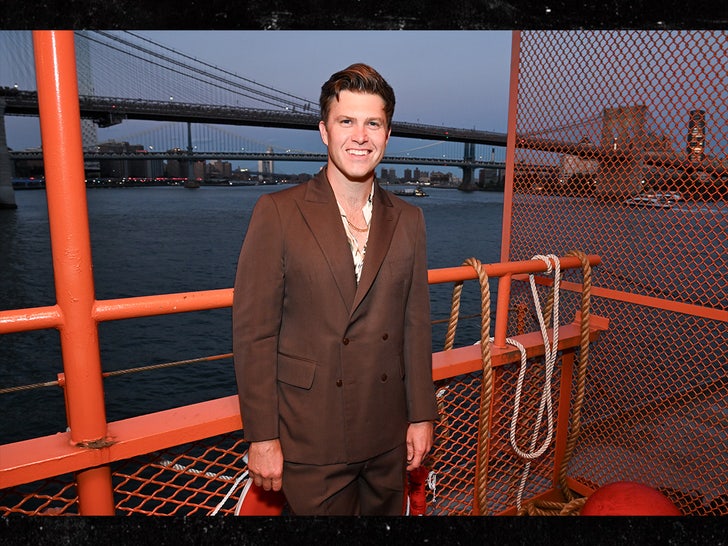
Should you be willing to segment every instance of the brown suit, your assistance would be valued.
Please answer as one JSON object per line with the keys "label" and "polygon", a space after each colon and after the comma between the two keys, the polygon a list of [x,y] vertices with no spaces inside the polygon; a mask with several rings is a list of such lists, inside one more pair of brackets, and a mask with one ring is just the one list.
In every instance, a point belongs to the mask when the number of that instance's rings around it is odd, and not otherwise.
{"label": "brown suit", "polygon": [[356,283],[352,258],[336,199],[323,171],[309,182],[261,197],[256,205],[240,255],[234,289],[233,316],[235,367],[246,440],[257,441],[280,438],[285,461],[318,465],[360,462],[403,444],[408,423],[438,419],[431,372],[431,333],[424,222],[422,211],[376,186],[367,251],[360,283]]}

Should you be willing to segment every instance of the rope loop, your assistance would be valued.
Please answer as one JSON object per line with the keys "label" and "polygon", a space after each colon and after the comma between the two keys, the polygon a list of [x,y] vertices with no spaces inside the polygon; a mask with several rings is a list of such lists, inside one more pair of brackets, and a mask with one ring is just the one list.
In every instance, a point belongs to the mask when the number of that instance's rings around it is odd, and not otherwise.
{"label": "rope loop", "polygon": [[[569,463],[580,434],[581,414],[584,399],[589,350],[590,310],[591,288],[591,266],[585,253],[578,250],[572,250],[565,255],[579,257],[582,267],[582,276],[580,338],[579,358],[576,370],[576,393],[573,400],[570,424],[565,451],[559,470],[559,485],[566,502],[532,501],[521,507],[519,495],[518,515],[578,515],[587,497],[579,497],[568,487],[566,474]],[[549,303],[555,306],[553,317],[557,317],[558,303],[558,290],[555,280]],[[557,338],[555,337],[551,347],[553,351],[557,346]],[[556,335],[558,324],[555,318],[554,325],[554,337]],[[528,469],[529,461],[526,465],[526,472]]]}
{"label": "rope loop", "polygon": [[[563,503],[530,502],[521,507],[521,499],[531,461],[543,455],[553,439],[554,429],[553,420],[552,381],[555,361],[558,354],[560,271],[560,259],[554,255],[537,255],[532,259],[542,259],[546,265],[546,274],[554,273],[554,281],[543,312],[536,287],[534,275],[530,273],[529,280],[543,340],[546,363],[544,384],[533,436],[528,450],[522,450],[516,445],[515,431],[520,405],[520,394],[526,369],[526,350],[520,346],[521,366],[513,416],[511,422],[511,444],[515,451],[526,460],[526,468],[521,480],[517,500],[518,515],[577,514],[586,499],[575,495],[566,484],[566,470],[578,438],[580,428],[581,408],[583,404],[588,357],[591,284],[591,268],[586,254],[575,249],[565,255],[578,257],[581,261],[583,278],[581,301],[580,347],[577,371],[577,388],[565,452],[559,471],[559,485],[567,501]],[[487,467],[493,383],[490,328],[491,324],[490,291],[487,274],[481,262],[474,257],[466,259],[463,265],[471,265],[478,275],[481,299],[481,333],[479,341],[481,351],[482,375],[479,411],[479,428],[476,465],[475,490],[478,511],[481,515],[486,513]],[[451,309],[445,341],[444,350],[452,350],[459,315],[463,281],[456,281],[453,288]],[[547,435],[542,445],[536,450],[537,441],[545,415],[547,424]],[[507,337],[506,342],[516,346],[520,345],[516,340]],[[550,321],[553,327],[551,339],[547,334]]]}
{"label": "rope loop", "polygon": [[[481,331],[479,340],[482,365],[482,375],[479,412],[479,428],[476,463],[475,492],[479,513],[484,514],[486,510],[486,474],[487,466],[486,459],[490,433],[490,408],[492,397],[492,372],[490,330],[491,325],[490,308],[490,291],[488,275],[482,263],[474,256],[465,260],[462,265],[469,265],[474,268],[479,281],[481,300]],[[453,348],[460,307],[460,300],[464,281],[457,281],[454,285],[452,298],[451,309],[446,336],[444,350],[449,350]]]}
{"label": "rope loop", "polygon": [[[552,389],[553,372],[558,352],[559,317],[560,265],[559,257],[550,253],[549,255],[535,255],[533,259],[541,259],[547,266],[546,274],[554,272],[553,286],[549,300],[547,317],[552,313],[552,322],[553,328],[551,342],[547,332],[547,322],[544,318],[538,293],[534,274],[529,274],[530,285],[544,346],[545,368],[545,373],[538,413],[531,438],[531,442],[527,452],[517,446],[516,433],[523,387],[527,366],[526,350],[520,343],[511,339],[507,340],[510,344],[518,346],[521,355],[519,373],[514,400],[514,407],[511,422],[509,439],[513,449],[519,457],[527,461],[520,481],[516,499],[517,509],[521,509],[521,502],[530,469],[531,461],[542,456],[550,446],[553,438],[554,428]],[[546,415],[547,433],[542,445],[536,450],[536,444],[541,432],[544,415]]]}

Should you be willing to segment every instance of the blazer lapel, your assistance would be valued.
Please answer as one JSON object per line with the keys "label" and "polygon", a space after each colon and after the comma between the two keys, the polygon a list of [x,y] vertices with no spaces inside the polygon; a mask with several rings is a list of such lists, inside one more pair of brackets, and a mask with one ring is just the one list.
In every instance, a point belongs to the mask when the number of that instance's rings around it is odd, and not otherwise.
{"label": "blazer lapel", "polygon": [[375,190],[370,232],[361,277],[357,287],[354,302],[351,309],[353,313],[369,291],[377,275],[389,248],[401,210],[394,207],[389,199],[377,183]]}
{"label": "blazer lapel", "polygon": [[337,287],[347,308],[351,310],[357,288],[352,257],[343,227],[333,191],[325,177],[325,169],[314,177],[308,184],[304,200],[299,203],[299,208],[307,224],[315,237],[330,268]]}

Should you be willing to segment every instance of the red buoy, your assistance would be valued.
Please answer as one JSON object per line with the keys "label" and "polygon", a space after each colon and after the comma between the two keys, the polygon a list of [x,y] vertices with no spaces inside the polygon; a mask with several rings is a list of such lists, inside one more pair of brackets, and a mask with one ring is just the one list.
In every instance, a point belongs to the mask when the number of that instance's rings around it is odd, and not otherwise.
{"label": "red buoy", "polygon": [[585,502],[581,510],[580,515],[603,516],[677,516],[682,515],[678,508],[664,495],[655,489],[639,483],[626,481],[621,481],[608,484],[596,490]]}
{"label": "red buoy", "polygon": [[251,482],[249,489],[243,489],[242,497],[239,501],[235,514],[243,516],[247,515],[252,516],[281,516],[286,502],[286,498],[282,491],[275,491],[271,490],[267,491]]}
{"label": "red buoy", "polygon": [[426,514],[426,486],[429,473],[428,469],[423,465],[408,472],[408,478],[405,489],[405,493],[409,502],[409,515],[416,516],[422,516]]}

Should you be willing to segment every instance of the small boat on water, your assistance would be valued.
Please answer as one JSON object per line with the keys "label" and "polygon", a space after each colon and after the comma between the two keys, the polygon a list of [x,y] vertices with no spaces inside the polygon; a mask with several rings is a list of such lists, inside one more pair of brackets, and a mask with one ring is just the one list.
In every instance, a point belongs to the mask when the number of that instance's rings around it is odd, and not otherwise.
{"label": "small boat on water", "polygon": [[428,195],[420,186],[415,189],[397,189],[391,191],[396,195],[402,196],[421,197],[427,197]]}
{"label": "small boat on water", "polygon": [[664,197],[641,195],[631,197],[625,200],[623,204],[630,206],[669,209],[675,205],[675,201]]}

